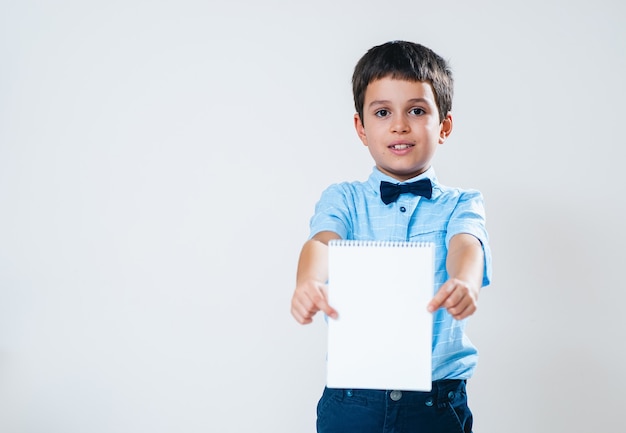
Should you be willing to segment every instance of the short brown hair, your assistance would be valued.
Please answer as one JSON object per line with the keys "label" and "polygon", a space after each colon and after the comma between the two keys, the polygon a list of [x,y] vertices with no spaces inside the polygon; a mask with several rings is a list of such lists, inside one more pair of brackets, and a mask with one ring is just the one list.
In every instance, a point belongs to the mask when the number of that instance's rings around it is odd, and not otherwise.
{"label": "short brown hair", "polygon": [[353,93],[355,108],[361,119],[363,119],[363,108],[366,88],[371,82],[388,76],[395,79],[429,82],[435,95],[440,121],[443,121],[452,108],[453,86],[453,77],[448,62],[430,49],[420,44],[404,41],[392,41],[372,48],[357,62],[352,79]]}

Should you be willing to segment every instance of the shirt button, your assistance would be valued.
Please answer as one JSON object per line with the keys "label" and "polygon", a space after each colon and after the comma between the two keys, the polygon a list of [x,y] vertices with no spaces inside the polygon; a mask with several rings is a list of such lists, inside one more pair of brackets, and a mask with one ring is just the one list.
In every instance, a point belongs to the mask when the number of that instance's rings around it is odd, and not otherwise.
{"label": "shirt button", "polygon": [[400,211],[404,213],[405,211],[406,213],[406,208],[403,206],[399,208]]}
{"label": "shirt button", "polygon": [[426,399],[425,404],[425,405],[429,407],[433,406],[433,399],[430,397]]}
{"label": "shirt button", "polygon": [[402,397],[402,392],[397,390],[393,390],[390,394],[390,398],[394,401],[399,401]]}

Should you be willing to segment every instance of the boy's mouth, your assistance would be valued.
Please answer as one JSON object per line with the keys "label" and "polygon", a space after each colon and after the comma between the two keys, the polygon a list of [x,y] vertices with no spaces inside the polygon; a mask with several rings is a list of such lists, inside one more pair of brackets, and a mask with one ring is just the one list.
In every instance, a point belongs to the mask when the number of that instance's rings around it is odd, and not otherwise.
{"label": "boy's mouth", "polygon": [[407,149],[414,146],[413,144],[406,143],[402,143],[400,144],[393,144],[389,146],[387,146],[391,149],[398,150],[402,150]]}

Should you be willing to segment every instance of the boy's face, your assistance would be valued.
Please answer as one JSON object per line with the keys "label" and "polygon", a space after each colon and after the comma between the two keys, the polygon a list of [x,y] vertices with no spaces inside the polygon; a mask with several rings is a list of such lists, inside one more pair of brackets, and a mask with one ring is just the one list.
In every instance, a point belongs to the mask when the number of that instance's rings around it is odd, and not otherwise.
{"label": "boy's face", "polygon": [[366,89],[363,110],[363,119],[355,113],[355,127],[362,142],[368,149],[380,171],[400,181],[405,181],[422,173],[428,169],[438,145],[443,143],[452,130],[452,117],[448,114],[443,122],[439,122],[439,115],[432,86],[427,82],[401,80],[385,77],[370,83]]}

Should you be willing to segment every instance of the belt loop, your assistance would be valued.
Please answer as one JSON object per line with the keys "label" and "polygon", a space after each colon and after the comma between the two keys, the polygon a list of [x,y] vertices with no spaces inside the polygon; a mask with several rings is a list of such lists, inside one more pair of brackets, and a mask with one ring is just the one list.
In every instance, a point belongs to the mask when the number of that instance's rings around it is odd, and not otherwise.
{"label": "belt loop", "polygon": [[448,402],[452,401],[457,390],[461,382],[460,380],[440,380],[435,382],[436,386],[432,388],[436,393],[435,397],[437,404],[438,408],[444,408]]}
{"label": "belt loop", "polygon": [[439,380],[434,383],[436,383],[435,392],[436,392],[435,399],[438,408],[444,408],[447,402],[446,398],[445,391],[443,388],[445,383],[441,380]]}

